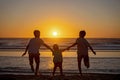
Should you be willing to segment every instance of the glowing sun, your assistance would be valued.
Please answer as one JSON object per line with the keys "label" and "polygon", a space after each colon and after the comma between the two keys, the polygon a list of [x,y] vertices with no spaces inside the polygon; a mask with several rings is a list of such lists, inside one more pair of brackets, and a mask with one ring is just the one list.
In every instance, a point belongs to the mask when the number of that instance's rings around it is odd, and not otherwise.
{"label": "glowing sun", "polygon": [[54,35],[52,36],[57,36],[59,34],[56,32],[51,33]]}

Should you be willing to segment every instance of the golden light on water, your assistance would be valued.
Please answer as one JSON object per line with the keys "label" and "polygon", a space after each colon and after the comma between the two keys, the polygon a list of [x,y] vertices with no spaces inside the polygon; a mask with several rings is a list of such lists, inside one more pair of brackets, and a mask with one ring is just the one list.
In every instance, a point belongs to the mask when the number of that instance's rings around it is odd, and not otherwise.
{"label": "golden light on water", "polygon": [[51,61],[48,61],[48,65],[50,70],[52,70],[54,66],[54,62],[53,64],[52,59],[51,57]]}

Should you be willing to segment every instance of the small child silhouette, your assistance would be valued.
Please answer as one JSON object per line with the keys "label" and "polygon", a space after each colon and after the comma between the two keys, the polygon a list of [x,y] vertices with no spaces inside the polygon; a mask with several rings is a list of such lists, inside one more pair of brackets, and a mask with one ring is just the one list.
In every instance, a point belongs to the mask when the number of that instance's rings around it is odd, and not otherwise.
{"label": "small child silhouette", "polygon": [[55,45],[54,43],[52,51],[52,55],[54,56],[53,60],[54,64],[53,75],[54,76],[56,69],[58,66],[60,69],[60,74],[63,75],[63,71],[62,64],[63,61],[62,52],[66,50],[68,48],[64,49],[59,49],[59,47],[56,43]]}

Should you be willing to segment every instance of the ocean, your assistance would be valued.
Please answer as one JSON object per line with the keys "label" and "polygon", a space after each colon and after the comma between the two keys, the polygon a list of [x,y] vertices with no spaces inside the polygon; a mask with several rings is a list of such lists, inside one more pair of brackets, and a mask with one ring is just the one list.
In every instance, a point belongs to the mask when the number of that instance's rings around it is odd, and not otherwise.
{"label": "ocean", "polygon": [[[120,74],[120,38],[87,38],[88,41],[96,52],[97,55],[93,55],[91,51],[89,51],[90,61],[90,68],[88,69],[85,68],[83,61],[82,63],[82,67],[83,73],[93,73],[116,74]],[[30,69],[29,63],[28,60],[28,55],[24,56],[26,57],[21,57],[22,53],[23,53],[26,46],[30,39],[28,38],[0,38],[0,74],[33,74]],[[76,73],[78,73],[77,58],[76,51],[76,47],[77,46],[73,47],[68,51],[63,52],[63,72],[67,74]],[[52,54],[49,50],[42,46],[40,50],[40,71],[44,74],[51,74],[54,65],[53,64],[53,58]],[[63,49],[69,46],[75,42],[77,40],[74,38],[43,38],[44,42],[50,46],[52,47],[54,43],[59,45],[61,49]],[[56,71],[59,72],[59,70]]]}
{"label": "ocean", "polygon": [[[87,38],[88,41],[95,50],[120,50],[120,38]],[[0,38],[0,49],[24,49],[28,42],[29,42],[30,38]],[[72,44],[76,41],[76,38],[43,38],[44,42],[50,46],[52,46],[53,44],[57,44],[61,47],[59,48],[66,48],[66,47],[71,45]],[[45,50],[47,48],[41,47],[41,50]],[[76,47],[74,47],[70,50],[76,50]]]}

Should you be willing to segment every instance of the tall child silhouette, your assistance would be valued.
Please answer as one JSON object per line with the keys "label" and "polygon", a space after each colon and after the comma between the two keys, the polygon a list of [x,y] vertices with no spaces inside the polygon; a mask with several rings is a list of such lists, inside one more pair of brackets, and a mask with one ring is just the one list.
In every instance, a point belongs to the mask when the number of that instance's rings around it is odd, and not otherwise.
{"label": "tall child silhouette", "polygon": [[[44,42],[40,37],[40,31],[38,30],[34,30],[34,35],[35,37],[31,39],[26,47],[25,51],[26,52],[21,55],[24,56],[27,52],[28,50],[29,58],[29,63],[31,67],[31,70],[36,74],[34,75],[39,75],[39,67],[40,59],[39,54],[40,56],[39,52],[39,48],[43,45],[49,49],[51,49],[48,45],[44,43]],[[33,61],[34,60],[35,60],[36,66],[36,67],[34,70]]]}
{"label": "tall child silhouette", "polygon": [[74,46],[77,45],[77,55],[78,65],[79,71],[82,77],[81,64],[82,58],[84,61],[84,63],[87,68],[89,68],[90,67],[89,62],[88,50],[88,46],[90,48],[92,52],[96,55],[96,53],[93,49],[88,42],[84,37],[85,37],[86,33],[85,31],[80,31],[79,34],[79,38],[77,38],[76,42],[70,46],[69,47],[69,48]]}

